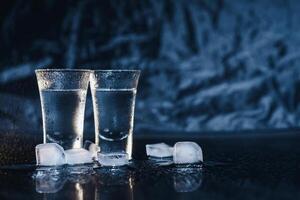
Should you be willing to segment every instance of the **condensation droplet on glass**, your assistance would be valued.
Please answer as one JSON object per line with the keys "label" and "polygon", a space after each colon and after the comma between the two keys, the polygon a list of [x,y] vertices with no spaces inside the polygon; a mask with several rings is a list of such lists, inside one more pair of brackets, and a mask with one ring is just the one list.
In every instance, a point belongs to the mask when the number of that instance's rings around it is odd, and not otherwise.
{"label": "condensation droplet on glass", "polygon": [[109,130],[110,129],[106,128],[102,131],[107,132],[109,132]]}
{"label": "condensation droplet on glass", "polygon": [[60,132],[57,131],[52,134],[56,135],[60,135]]}

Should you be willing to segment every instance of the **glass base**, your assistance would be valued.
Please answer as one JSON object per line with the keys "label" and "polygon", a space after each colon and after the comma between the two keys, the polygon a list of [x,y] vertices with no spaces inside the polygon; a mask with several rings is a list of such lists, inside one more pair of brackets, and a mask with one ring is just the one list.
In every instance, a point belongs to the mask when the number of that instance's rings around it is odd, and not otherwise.
{"label": "glass base", "polygon": [[129,160],[128,155],[129,154],[121,152],[119,153],[105,153],[107,154],[101,153],[99,151],[98,156],[98,161],[101,166],[109,166],[114,167],[127,165],[129,164]]}
{"label": "glass base", "polygon": [[132,134],[129,134],[128,137],[124,138],[121,140],[110,140],[101,136],[100,134],[99,139],[99,145],[98,143],[101,153],[102,151],[102,154],[110,155],[117,154],[115,155],[123,154],[127,154],[129,160],[131,159],[132,149]]}

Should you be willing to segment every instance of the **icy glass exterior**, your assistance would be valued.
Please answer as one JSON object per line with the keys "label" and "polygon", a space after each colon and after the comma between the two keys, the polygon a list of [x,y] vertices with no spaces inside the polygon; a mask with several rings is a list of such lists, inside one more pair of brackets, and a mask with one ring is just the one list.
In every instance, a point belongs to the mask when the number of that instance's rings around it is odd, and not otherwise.
{"label": "icy glass exterior", "polygon": [[90,82],[93,101],[95,128],[95,143],[100,145],[100,154],[122,154],[127,153],[129,159],[131,159],[132,149],[132,139],[134,119],[134,113],[136,93],[140,72],[139,70],[96,70],[92,73]]}
{"label": "icy glass exterior", "polygon": [[90,74],[90,70],[69,70],[57,69],[51,70],[36,70],[36,74],[38,83],[41,102],[43,125],[43,143],[56,143],[60,145],[65,149],[82,148],[83,142],[84,117],[86,97]]}

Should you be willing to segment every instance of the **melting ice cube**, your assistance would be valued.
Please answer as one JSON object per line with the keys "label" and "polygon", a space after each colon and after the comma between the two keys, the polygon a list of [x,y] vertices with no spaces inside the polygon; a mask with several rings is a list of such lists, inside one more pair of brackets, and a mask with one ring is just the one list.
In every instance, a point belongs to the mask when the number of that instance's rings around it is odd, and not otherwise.
{"label": "melting ice cube", "polygon": [[127,165],[128,163],[128,154],[124,153],[110,153],[106,154],[98,153],[98,161],[101,165],[106,166],[120,166]]}
{"label": "melting ice cube", "polygon": [[97,160],[97,154],[100,150],[100,147],[92,142],[88,140],[86,140],[84,144],[84,149],[88,150],[92,155],[94,157],[92,158]]}
{"label": "melting ice cube", "polygon": [[164,143],[159,143],[155,144],[147,144],[146,147],[146,153],[148,156],[161,158],[164,157],[171,157],[173,154],[173,147],[170,146]]}
{"label": "melting ice cube", "polygon": [[85,149],[81,148],[76,148],[78,149],[73,149],[67,150],[65,151],[66,159],[67,164],[71,165],[80,164],[91,163],[93,162],[93,158],[92,153]]}
{"label": "melting ice cube", "polygon": [[44,144],[41,144],[37,145],[35,149],[36,155],[36,161],[37,165],[42,166],[50,166],[63,165],[66,163],[64,149],[59,145],[55,143],[48,143]]}
{"label": "melting ice cube", "polygon": [[203,156],[201,147],[196,143],[194,142],[178,142],[174,145],[174,149],[173,156],[174,163],[179,164],[196,163],[201,161],[202,163],[203,159]]}

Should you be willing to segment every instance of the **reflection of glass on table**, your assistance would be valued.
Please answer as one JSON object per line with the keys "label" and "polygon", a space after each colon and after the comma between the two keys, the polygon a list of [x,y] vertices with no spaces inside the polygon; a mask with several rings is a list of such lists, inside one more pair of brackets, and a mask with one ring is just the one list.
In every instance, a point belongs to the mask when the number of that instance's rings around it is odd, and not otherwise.
{"label": "reflection of glass on table", "polygon": [[96,199],[109,200],[121,199],[126,200],[133,200],[133,189],[134,181],[133,176],[130,171],[126,168],[120,168],[112,169],[104,168],[100,169],[100,168],[96,170],[97,184],[96,195]]}
{"label": "reflection of glass on table", "polygon": [[95,177],[93,176],[94,172],[91,167],[86,167],[85,173],[78,173],[70,168],[66,168],[60,167],[62,168],[38,168],[34,175],[36,191],[44,196],[44,199],[63,199],[67,196],[67,199],[81,200],[88,199],[96,199],[96,190]]}

